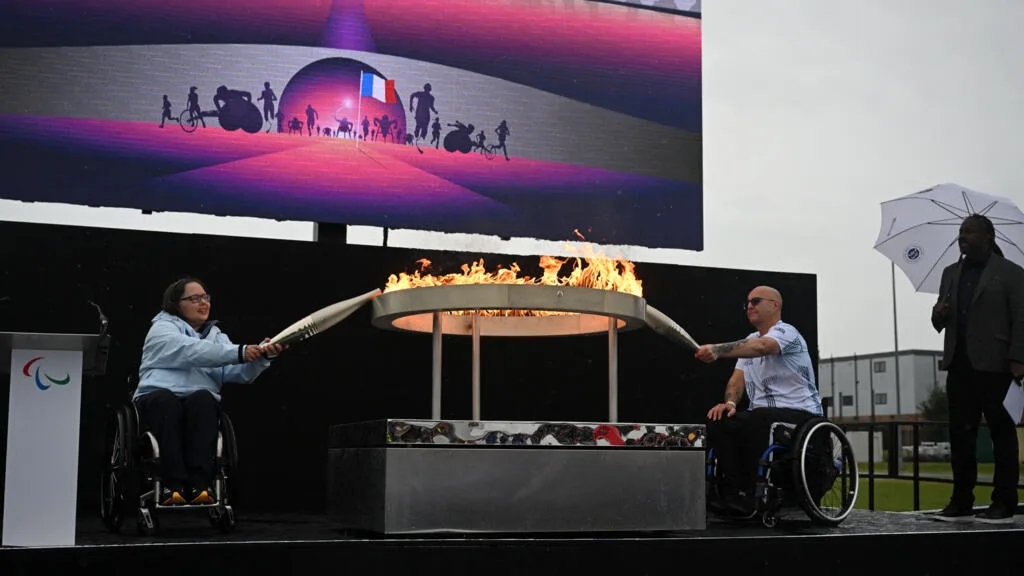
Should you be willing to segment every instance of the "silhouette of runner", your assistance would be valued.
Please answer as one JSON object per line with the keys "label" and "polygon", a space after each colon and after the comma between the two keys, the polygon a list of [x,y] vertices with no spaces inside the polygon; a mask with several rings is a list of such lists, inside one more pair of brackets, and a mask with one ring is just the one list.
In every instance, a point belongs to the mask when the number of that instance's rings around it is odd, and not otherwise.
{"label": "silhouette of runner", "polygon": [[416,122],[414,134],[417,139],[422,138],[426,139],[431,113],[438,114],[437,110],[434,107],[435,98],[431,93],[432,88],[430,83],[426,83],[422,91],[413,93],[410,97],[410,102],[409,111],[414,112],[414,101],[418,101],[415,110],[415,118]]}
{"label": "silhouette of runner", "polygon": [[319,117],[318,113],[309,103],[305,111],[306,115],[308,135],[311,136],[315,122]]}
{"label": "silhouette of runner", "polygon": [[277,99],[277,98],[274,92],[270,87],[270,82],[265,82],[263,91],[257,101],[263,101],[263,111],[265,120],[270,121],[276,117],[274,103]]}
{"label": "silhouette of runner", "polygon": [[361,124],[362,127],[363,137],[364,142],[368,137],[370,129],[370,122],[367,116],[364,115],[364,118]]}
{"label": "silhouette of runner", "polygon": [[177,119],[173,117],[171,112],[172,106],[169,100],[167,95],[163,95],[162,112],[161,122],[159,126],[160,128],[164,128],[165,120],[177,121]]}
{"label": "silhouette of runner", "polygon": [[442,129],[439,116],[435,118],[435,120],[431,127],[432,131],[432,138],[430,142],[435,144],[435,149],[438,149],[440,145],[440,134]]}
{"label": "silhouette of runner", "polygon": [[503,120],[495,130],[498,136],[498,144],[495,148],[499,148],[503,151],[506,161],[510,161],[508,154],[506,143],[506,138],[511,134],[506,120]]}

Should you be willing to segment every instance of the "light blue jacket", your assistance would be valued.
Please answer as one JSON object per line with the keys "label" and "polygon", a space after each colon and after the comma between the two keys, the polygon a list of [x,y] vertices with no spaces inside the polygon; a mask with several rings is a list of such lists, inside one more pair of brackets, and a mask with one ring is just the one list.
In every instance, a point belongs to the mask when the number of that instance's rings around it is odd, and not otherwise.
{"label": "light blue jacket", "polygon": [[250,363],[243,363],[244,354],[241,345],[234,344],[213,322],[208,322],[201,335],[181,318],[162,311],[152,319],[152,324],[144,342],[139,374],[139,382],[134,399],[160,388],[168,389],[179,397],[201,390],[208,390],[219,402],[221,386],[226,382],[249,383],[256,379],[270,364],[270,360],[262,358]]}

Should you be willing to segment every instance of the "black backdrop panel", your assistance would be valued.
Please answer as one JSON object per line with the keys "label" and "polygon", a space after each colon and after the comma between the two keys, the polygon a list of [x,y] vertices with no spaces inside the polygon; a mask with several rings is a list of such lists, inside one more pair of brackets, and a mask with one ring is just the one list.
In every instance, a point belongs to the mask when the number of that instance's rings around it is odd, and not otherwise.
{"label": "black backdrop panel", "polygon": [[[79,489],[80,514],[95,515],[103,430],[111,409],[129,399],[128,375],[137,369],[143,340],[166,284],[183,275],[196,275],[206,282],[213,297],[211,314],[234,341],[257,343],[317,308],[384,286],[389,274],[413,270],[417,259],[428,257],[442,273],[458,271],[460,265],[483,257],[488,270],[517,261],[525,274],[538,274],[538,258],[214,236],[0,222],[0,299],[0,331],[95,332],[100,324],[89,300],[96,302],[109,318],[113,341],[106,376],[85,378]],[[369,304],[332,329],[292,348],[252,385],[226,385],[223,403],[237,429],[240,457],[234,496],[240,512],[323,512],[325,505],[327,432],[332,424],[383,418],[430,418],[431,335],[378,330],[370,325],[371,308]],[[607,421],[607,336],[481,340],[481,415],[484,420]],[[761,283],[777,287],[785,297],[784,318],[804,333],[817,364],[816,281],[814,275],[647,264],[637,265],[646,300],[684,327],[701,343],[737,340],[752,331],[741,308],[749,289]],[[734,361],[700,364],[690,352],[645,328],[619,335],[619,421],[672,424],[703,422],[707,409],[720,399]],[[468,337],[446,336],[443,343],[443,418],[471,419],[471,343]],[[0,382],[0,450],[6,450],[6,421],[9,381]]]}

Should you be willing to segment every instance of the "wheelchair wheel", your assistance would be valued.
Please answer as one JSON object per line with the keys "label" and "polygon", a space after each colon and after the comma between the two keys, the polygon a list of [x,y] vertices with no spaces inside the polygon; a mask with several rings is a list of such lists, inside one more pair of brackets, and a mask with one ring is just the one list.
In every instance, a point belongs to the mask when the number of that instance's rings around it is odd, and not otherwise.
{"label": "wheelchair wheel", "polygon": [[237,449],[236,438],[233,424],[230,418],[226,413],[221,413],[221,431],[223,439],[223,465],[229,472],[233,472],[237,465]]}
{"label": "wheelchair wheel", "polygon": [[101,490],[100,515],[105,527],[110,531],[116,533],[120,531],[125,515],[126,501],[134,508],[136,473],[134,464],[135,450],[135,441],[137,437],[136,420],[131,406],[121,406],[113,415],[107,427],[100,486]]}
{"label": "wheelchair wheel", "polygon": [[859,486],[859,478],[855,456],[848,438],[837,425],[824,419],[817,418],[802,425],[794,446],[792,475],[797,484],[795,488],[800,505],[813,521],[820,524],[837,525],[846,519],[854,508]]}
{"label": "wheelchair wheel", "polygon": [[185,133],[191,133],[195,131],[200,123],[200,119],[197,115],[193,115],[189,110],[184,110],[179,117],[179,124]]}

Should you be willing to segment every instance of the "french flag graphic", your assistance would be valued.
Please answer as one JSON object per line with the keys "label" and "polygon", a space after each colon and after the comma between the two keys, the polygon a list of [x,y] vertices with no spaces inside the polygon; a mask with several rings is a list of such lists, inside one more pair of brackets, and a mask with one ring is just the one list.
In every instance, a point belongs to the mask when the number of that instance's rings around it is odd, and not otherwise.
{"label": "french flag graphic", "polygon": [[370,72],[364,72],[362,75],[361,88],[361,96],[367,96],[389,104],[397,103],[397,98],[394,80],[387,80]]}

